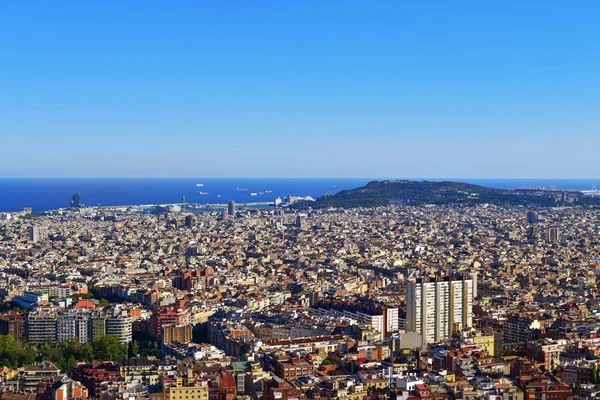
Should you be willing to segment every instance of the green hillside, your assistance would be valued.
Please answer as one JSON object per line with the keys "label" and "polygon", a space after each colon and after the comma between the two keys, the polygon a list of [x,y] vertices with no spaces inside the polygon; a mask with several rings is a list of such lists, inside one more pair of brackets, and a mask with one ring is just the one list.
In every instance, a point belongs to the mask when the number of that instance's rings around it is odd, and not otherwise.
{"label": "green hillside", "polygon": [[383,206],[392,203],[414,205],[437,204],[459,204],[470,205],[487,203],[498,205],[524,205],[533,204],[543,206],[554,206],[560,204],[576,204],[581,201],[581,195],[576,192],[552,191],[530,191],[499,189],[458,182],[441,182],[423,181],[393,180],[388,181],[373,181],[362,187],[354,189],[341,191],[333,195],[318,198],[311,206],[316,208],[333,207],[370,207]]}

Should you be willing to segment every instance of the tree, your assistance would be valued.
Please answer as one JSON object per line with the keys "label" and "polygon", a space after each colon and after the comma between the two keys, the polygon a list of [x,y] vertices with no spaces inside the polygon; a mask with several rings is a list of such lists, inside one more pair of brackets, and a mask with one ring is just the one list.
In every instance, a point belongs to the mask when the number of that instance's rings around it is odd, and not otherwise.
{"label": "tree", "polygon": [[38,360],[41,361],[47,361],[51,359],[52,351],[52,350],[50,346],[46,341],[39,349],[38,354]]}
{"label": "tree", "polygon": [[0,360],[2,360],[2,365],[13,368],[17,367],[18,362],[17,355],[17,345],[16,341],[12,335],[0,335]]}
{"label": "tree", "polygon": [[99,301],[99,305],[102,307],[106,307],[110,305],[110,303],[107,299],[103,298]]}
{"label": "tree", "polygon": [[140,345],[138,341],[136,340],[132,340],[129,344],[128,353],[129,357],[137,357],[138,354],[140,354]]}
{"label": "tree", "polygon": [[93,354],[95,359],[103,361],[118,361],[122,357],[127,356],[127,346],[120,343],[120,342],[115,336],[109,335],[105,335],[94,342],[93,347]]}
{"label": "tree", "polygon": [[93,349],[89,344],[85,344],[81,346],[80,346],[78,350],[78,359],[81,361],[86,362],[90,362],[94,359]]}

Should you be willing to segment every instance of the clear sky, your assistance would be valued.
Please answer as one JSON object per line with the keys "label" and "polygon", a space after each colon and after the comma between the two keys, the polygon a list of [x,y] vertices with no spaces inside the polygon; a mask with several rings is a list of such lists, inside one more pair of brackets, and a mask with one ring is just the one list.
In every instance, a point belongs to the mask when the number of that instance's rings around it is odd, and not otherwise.
{"label": "clear sky", "polygon": [[600,1],[458,0],[330,1],[326,0],[116,1],[28,1],[6,0],[0,2],[0,177],[447,177],[458,178],[513,177],[600,178]]}

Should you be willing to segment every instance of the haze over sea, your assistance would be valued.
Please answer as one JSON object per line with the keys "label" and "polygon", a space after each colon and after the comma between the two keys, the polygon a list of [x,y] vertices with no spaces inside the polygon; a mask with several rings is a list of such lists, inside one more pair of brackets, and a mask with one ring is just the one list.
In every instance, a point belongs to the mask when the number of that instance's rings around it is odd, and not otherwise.
{"label": "haze over sea", "polygon": [[[314,198],[322,196],[328,192],[335,193],[341,190],[354,188],[362,186],[373,180],[379,180],[383,178],[318,178],[287,178],[183,178],[129,179],[100,178],[88,179],[26,178],[2,178],[0,182],[0,212],[21,211],[25,207],[32,207],[33,211],[37,212],[69,206],[69,200],[73,194],[80,193],[82,203],[88,206],[97,205],[129,205],[179,203],[184,194],[187,202],[203,204],[225,203],[231,199],[239,203],[272,201],[277,197],[284,197],[288,195],[310,196]],[[555,186],[559,189],[581,190],[590,189],[596,180],[583,179],[455,179],[401,178],[406,179],[439,181],[444,180],[464,182],[496,188],[514,189],[523,186]],[[257,192],[257,197],[248,195]],[[208,193],[200,196],[200,191]],[[205,185],[199,188],[196,184]]]}

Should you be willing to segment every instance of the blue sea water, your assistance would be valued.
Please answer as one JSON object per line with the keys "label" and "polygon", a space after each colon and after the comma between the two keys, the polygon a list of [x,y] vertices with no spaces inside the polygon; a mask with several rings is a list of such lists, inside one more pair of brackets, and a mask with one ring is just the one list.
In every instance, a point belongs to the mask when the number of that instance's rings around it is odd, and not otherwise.
{"label": "blue sea water", "polygon": [[[225,203],[231,199],[239,203],[245,202],[272,201],[277,197],[292,195],[319,197],[329,192],[333,193],[362,186],[374,179],[342,179],[338,178],[318,179],[252,179],[248,178],[144,179],[6,179],[0,179],[0,211],[20,211],[25,207],[30,207],[37,212],[69,206],[69,200],[74,193],[81,193],[81,203],[88,205],[124,205],[178,203],[184,194],[187,202],[204,204]],[[524,186],[555,186],[560,189],[582,190],[591,188],[595,181],[580,179],[445,179],[471,183],[490,187],[512,189]],[[272,190],[264,195],[248,196],[253,192],[257,193]],[[197,187],[196,183],[203,183],[204,187]],[[199,195],[200,190],[209,195]],[[236,188],[244,188],[249,189],[241,191]],[[438,181],[443,179],[429,179]]]}

